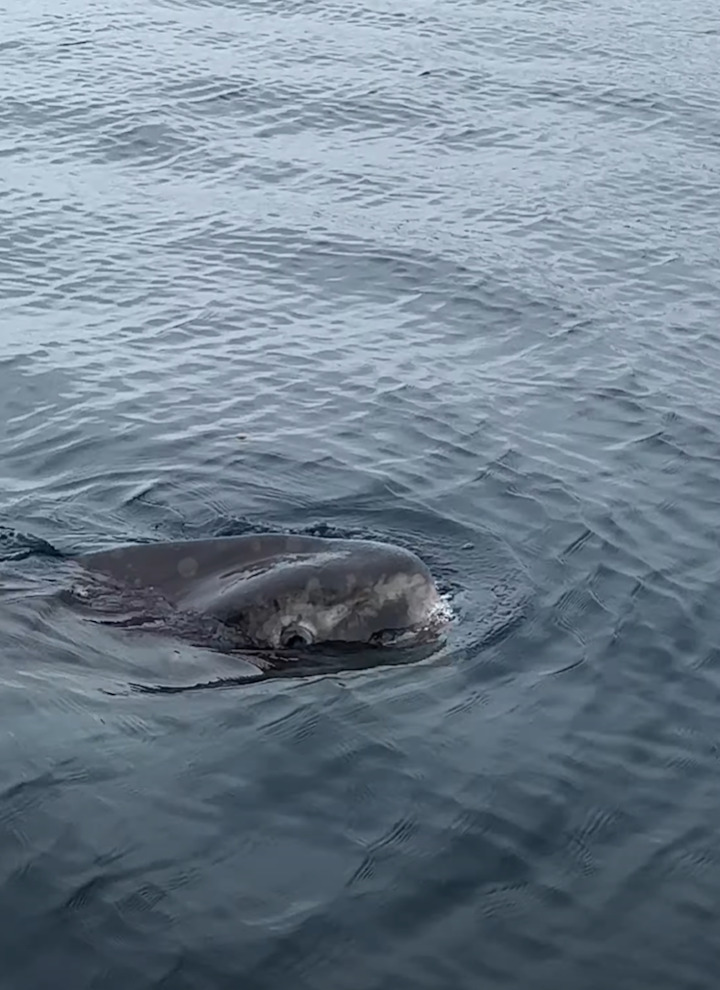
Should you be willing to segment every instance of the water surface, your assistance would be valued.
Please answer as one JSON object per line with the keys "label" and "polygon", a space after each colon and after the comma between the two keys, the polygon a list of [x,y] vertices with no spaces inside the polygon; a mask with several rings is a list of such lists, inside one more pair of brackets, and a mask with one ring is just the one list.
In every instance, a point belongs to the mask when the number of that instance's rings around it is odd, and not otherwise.
{"label": "water surface", "polygon": [[[720,847],[717,492],[720,479],[720,344],[717,321],[720,262],[720,53],[715,4],[447,0],[335,2],[171,0],[6,4],[0,46],[0,836],[0,985],[40,990],[62,976],[77,989],[461,988],[714,990],[720,957],[717,938]],[[185,693],[140,693],[131,684],[188,684],[227,673],[231,660],[178,639],[94,625],[57,599],[66,554],[127,541],[200,537],[266,528],[392,539],[423,554],[458,615],[447,646],[421,661]]]}

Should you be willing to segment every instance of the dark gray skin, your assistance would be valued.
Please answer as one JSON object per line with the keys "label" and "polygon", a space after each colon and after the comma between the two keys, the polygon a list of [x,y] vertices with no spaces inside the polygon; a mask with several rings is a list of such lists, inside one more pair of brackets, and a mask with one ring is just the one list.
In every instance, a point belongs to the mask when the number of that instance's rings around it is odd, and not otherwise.
{"label": "dark gray skin", "polygon": [[442,601],[427,566],[414,553],[387,543],[276,534],[264,534],[145,545],[133,545],[76,557],[77,562],[86,570],[98,572],[127,588],[153,590],[177,608],[212,617],[227,625],[244,645],[261,648],[294,648],[323,642],[370,643],[386,642],[389,634],[418,634],[437,623]]}

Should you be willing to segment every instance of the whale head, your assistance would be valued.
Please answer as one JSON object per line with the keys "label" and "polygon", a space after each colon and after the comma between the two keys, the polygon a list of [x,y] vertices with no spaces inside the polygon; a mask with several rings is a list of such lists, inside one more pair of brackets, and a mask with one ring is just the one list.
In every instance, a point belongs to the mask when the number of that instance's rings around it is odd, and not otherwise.
{"label": "whale head", "polygon": [[294,650],[323,643],[394,645],[433,635],[443,624],[442,600],[427,566],[414,552],[388,543],[273,534],[259,534],[162,544],[137,545],[83,555],[76,560],[86,569],[97,571],[134,590],[151,589],[177,608],[214,619],[228,629],[239,646]]}

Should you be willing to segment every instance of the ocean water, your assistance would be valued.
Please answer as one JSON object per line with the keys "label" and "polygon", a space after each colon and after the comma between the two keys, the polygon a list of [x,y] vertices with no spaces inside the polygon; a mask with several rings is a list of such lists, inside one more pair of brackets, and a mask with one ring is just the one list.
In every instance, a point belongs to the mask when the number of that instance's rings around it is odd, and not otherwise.
{"label": "ocean water", "polygon": [[[720,480],[720,21],[710,1],[366,0],[118,0],[3,4],[0,50],[0,989],[39,990],[64,980],[77,990],[278,990],[473,990],[477,987],[531,990],[715,990],[720,959],[720,661],[718,495]],[[96,625],[56,594],[66,577],[63,555],[129,541],[175,539],[273,529],[392,539],[426,558],[456,615],[446,643],[426,657],[211,688],[165,692],[231,676],[238,660],[167,634]]]}

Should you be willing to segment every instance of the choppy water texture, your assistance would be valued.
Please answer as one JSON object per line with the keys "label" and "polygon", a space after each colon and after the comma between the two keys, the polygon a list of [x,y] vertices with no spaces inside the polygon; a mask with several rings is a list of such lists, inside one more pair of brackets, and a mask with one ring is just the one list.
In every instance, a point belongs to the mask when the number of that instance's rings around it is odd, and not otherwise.
{"label": "choppy water texture", "polygon": [[[9,2],[0,39],[0,789],[0,987],[35,990],[64,980],[77,990],[344,988],[716,989],[718,967],[720,652],[717,510],[720,479],[720,32],[715,2],[394,1],[162,0]],[[131,685],[188,684],[229,674],[232,659],[172,637],[94,625],[56,595],[68,553],[134,540],[198,537],[259,529],[382,537],[420,551],[452,601],[458,619],[444,648],[420,659],[192,692],[143,693]]]}

